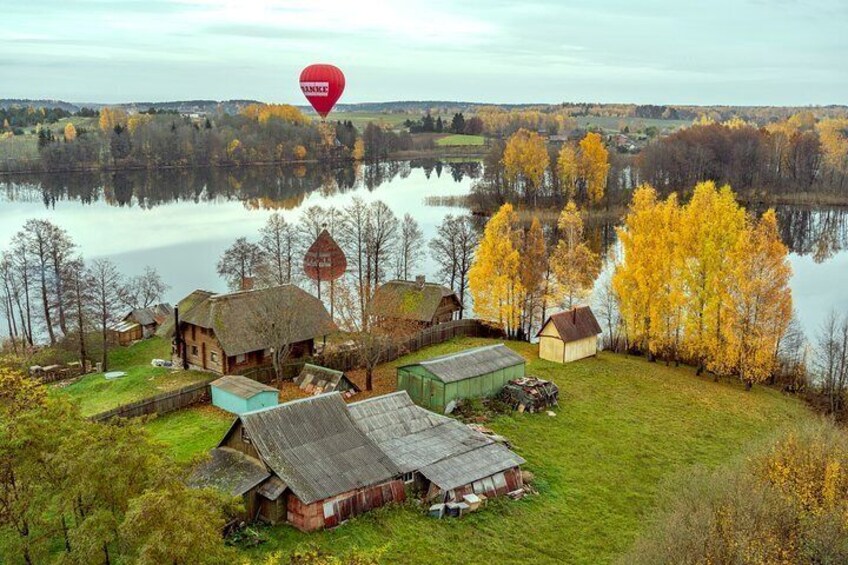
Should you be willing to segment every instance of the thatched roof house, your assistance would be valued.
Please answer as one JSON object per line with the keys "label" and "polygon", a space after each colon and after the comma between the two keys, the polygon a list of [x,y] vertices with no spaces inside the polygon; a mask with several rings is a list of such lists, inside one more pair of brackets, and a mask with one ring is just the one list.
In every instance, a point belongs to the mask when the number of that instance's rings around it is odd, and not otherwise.
{"label": "thatched roof house", "polygon": [[[220,486],[244,497],[247,518],[260,517],[270,522],[287,521],[299,529],[307,531],[334,526],[353,516],[392,501],[402,501],[405,495],[398,468],[354,422],[340,394],[331,393],[290,402],[273,407],[243,414],[238,417],[213,453],[212,460],[197,468],[190,482],[197,486]],[[253,470],[261,466],[269,475],[260,480],[261,473]]]}
{"label": "thatched roof house", "polygon": [[415,482],[429,498],[440,498],[447,501],[460,500],[464,494],[474,493],[494,496],[515,490],[522,484],[519,466],[526,461],[501,444],[454,419],[436,414],[414,404],[406,391],[402,391],[353,403],[348,406],[355,422],[391,459],[404,474],[406,482]]}
{"label": "thatched roof house", "polygon": [[418,324],[425,327],[453,320],[454,313],[462,310],[462,305],[458,296],[449,288],[443,285],[426,282],[423,277],[418,277],[415,281],[397,280],[388,281],[377,289],[374,295],[373,304],[379,318],[401,320]]}
{"label": "thatched roof house", "polygon": [[267,288],[223,294],[214,294],[198,289],[178,305],[179,332],[175,340],[175,350],[181,365],[222,374],[243,372],[249,368],[271,365],[271,349],[283,341],[291,347],[290,358],[297,358],[312,355],[314,348],[314,339],[332,333],[336,327],[322,302],[297,286],[289,284]]}
{"label": "thatched roof house", "polygon": [[132,309],[122,320],[126,322],[133,322],[139,324],[143,329],[143,337],[147,338],[155,334],[160,325],[171,319],[173,315],[173,307],[167,303],[161,303],[145,308]]}
{"label": "thatched roof house", "polygon": [[598,350],[598,338],[602,330],[590,307],[586,306],[579,306],[550,316],[545,322],[537,335],[539,339],[539,356],[544,359],[561,363],[565,363],[595,355]]}

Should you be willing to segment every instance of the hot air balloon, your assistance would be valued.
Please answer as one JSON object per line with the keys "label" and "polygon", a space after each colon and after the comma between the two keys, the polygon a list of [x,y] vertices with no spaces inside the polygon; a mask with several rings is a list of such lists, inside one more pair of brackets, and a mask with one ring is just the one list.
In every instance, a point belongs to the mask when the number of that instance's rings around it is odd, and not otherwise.
{"label": "hot air balloon", "polygon": [[300,77],[300,87],[305,96],[319,115],[323,118],[327,116],[344,91],[345,83],[345,77],[340,69],[330,64],[313,64],[302,70]]}

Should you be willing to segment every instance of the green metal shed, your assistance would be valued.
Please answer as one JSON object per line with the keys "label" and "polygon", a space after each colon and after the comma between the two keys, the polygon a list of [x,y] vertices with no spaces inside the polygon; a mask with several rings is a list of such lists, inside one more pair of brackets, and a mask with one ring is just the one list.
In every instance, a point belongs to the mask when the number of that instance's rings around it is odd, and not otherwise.
{"label": "green metal shed", "polygon": [[265,385],[247,377],[236,375],[227,375],[210,383],[212,401],[213,405],[238,415],[258,409],[275,406],[279,403],[279,391],[275,388]]}
{"label": "green metal shed", "polygon": [[397,369],[397,390],[405,390],[416,404],[440,413],[450,413],[459,399],[497,395],[509,380],[520,378],[525,375],[525,359],[502,344],[498,344],[470,349],[457,353],[437,357],[416,363],[402,366]]}

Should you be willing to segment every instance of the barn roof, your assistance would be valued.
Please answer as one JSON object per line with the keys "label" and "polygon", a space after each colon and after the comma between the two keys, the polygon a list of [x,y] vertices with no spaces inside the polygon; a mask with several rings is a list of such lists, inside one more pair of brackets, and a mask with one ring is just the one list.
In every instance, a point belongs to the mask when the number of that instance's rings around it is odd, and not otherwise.
{"label": "barn roof", "polygon": [[210,451],[211,458],[197,466],[188,480],[190,486],[198,488],[211,487],[234,496],[241,495],[272,476],[261,462],[240,452],[230,448],[219,447]]}
{"label": "barn roof", "polygon": [[171,317],[173,309],[171,305],[167,303],[162,303],[145,308],[133,309],[125,318],[125,320],[131,319],[136,322],[144,326],[156,324],[160,324],[167,320]]}
{"label": "barn roof", "polygon": [[348,407],[355,422],[394,462],[402,472],[418,471],[442,489],[448,490],[489,476],[524,463],[523,459],[495,441],[454,419],[436,414],[414,404],[405,390],[349,404]]}
{"label": "barn roof", "polygon": [[446,383],[460,381],[501,369],[525,363],[525,359],[501,343],[469,349],[456,353],[435,357],[413,364],[407,365],[401,368],[417,365],[422,366],[442,381]]}
{"label": "barn roof", "polygon": [[397,467],[355,424],[340,394],[336,392],[293,401],[273,407],[242,414],[239,418],[253,444],[264,461],[301,501],[307,504],[342,493],[387,481],[400,474]]}
{"label": "barn roof", "polygon": [[121,321],[109,326],[108,329],[114,332],[123,333],[133,329],[140,326],[138,323],[130,321]]}
{"label": "barn roof", "polygon": [[563,342],[570,342],[601,334],[602,330],[590,307],[586,306],[580,306],[550,316],[545,322],[537,334],[539,336],[548,323],[552,322],[559,335]]}
{"label": "barn roof", "polygon": [[459,298],[451,289],[443,285],[432,283],[420,283],[415,281],[393,280],[385,283],[376,290],[373,301],[378,316],[403,319],[424,322],[432,321],[443,298],[448,297],[454,302],[456,311],[460,309],[461,305]]}
{"label": "barn roof", "polygon": [[227,375],[211,382],[209,385],[228,392],[243,399],[249,399],[262,392],[272,392],[276,393],[280,392],[276,388],[260,383],[253,379],[238,375]]}
{"label": "barn roof", "polygon": [[270,348],[274,345],[261,329],[261,322],[274,319],[267,311],[274,308],[296,312],[296,319],[289,337],[290,344],[311,339],[333,332],[336,327],[322,302],[318,299],[295,285],[287,284],[274,287],[201,297],[193,306],[180,312],[180,320],[201,327],[213,330],[227,356],[233,356]]}
{"label": "barn roof", "polygon": [[307,390],[311,384],[312,390],[318,389],[321,393],[332,392],[338,389],[340,384],[346,385],[349,390],[360,391],[359,387],[345,376],[343,372],[320,366],[306,363],[298,376],[293,381],[302,389]]}

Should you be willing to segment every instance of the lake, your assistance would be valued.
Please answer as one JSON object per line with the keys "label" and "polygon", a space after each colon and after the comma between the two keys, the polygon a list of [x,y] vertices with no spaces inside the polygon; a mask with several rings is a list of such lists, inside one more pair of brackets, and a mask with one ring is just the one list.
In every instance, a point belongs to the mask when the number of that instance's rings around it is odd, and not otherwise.
{"label": "lake", "polygon": [[[28,218],[47,218],[67,230],[87,259],[109,257],[127,277],[141,273],[146,265],[156,266],[170,288],[165,299],[174,303],[197,287],[222,292],[226,286],[216,273],[216,262],[223,251],[238,237],[256,240],[258,231],[272,212],[281,211],[288,221],[296,222],[307,208],[314,205],[344,207],[356,196],[368,201],[382,200],[400,217],[409,212],[420,224],[428,241],[445,215],[466,213],[462,208],[426,205],[425,198],[467,195],[483,166],[477,162],[446,163],[427,160],[414,162],[393,162],[355,168],[260,167],[233,169],[51,175],[0,179],[0,246],[5,246]],[[848,312],[848,208],[818,209],[784,206],[778,208],[782,237],[792,251],[793,276],[791,283],[796,311],[809,337],[813,337],[823,318],[832,308]],[[611,225],[588,225],[589,236],[598,252],[615,243]],[[418,269],[434,281],[436,265],[428,255]]]}

